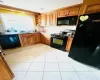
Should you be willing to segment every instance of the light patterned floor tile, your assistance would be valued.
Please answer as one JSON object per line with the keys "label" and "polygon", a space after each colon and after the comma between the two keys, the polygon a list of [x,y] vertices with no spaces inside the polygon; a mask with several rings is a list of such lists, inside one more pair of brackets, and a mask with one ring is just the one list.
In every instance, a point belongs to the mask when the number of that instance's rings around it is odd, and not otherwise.
{"label": "light patterned floor tile", "polygon": [[29,69],[29,71],[43,71],[44,69],[44,63],[32,63]]}
{"label": "light patterned floor tile", "polygon": [[76,72],[61,72],[62,80],[80,80]]}
{"label": "light patterned floor tile", "polygon": [[42,80],[43,76],[43,72],[27,72],[27,73],[23,80]]}
{"label": "light patterned floor tile", "polygon": [[44,71],[59,71],[58,63],[45,63],[45,67]]}
{"label": "light patterned floor tile", "polygon": [[44,72],[44,75],[43,80],[61,80],[60,72]]}

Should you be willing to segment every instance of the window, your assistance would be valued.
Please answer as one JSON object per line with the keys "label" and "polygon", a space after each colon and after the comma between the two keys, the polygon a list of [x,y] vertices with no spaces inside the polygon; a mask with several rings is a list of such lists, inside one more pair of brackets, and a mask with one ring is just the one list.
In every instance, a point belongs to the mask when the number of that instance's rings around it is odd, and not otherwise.
{"label": "window", "polygon": [[29,16],[16,15],[12,14],[1,14],[1,15],[5,29],[6,30],[13,30],[11,29],[18,31],[33,31],[34,29],[33,17]]}

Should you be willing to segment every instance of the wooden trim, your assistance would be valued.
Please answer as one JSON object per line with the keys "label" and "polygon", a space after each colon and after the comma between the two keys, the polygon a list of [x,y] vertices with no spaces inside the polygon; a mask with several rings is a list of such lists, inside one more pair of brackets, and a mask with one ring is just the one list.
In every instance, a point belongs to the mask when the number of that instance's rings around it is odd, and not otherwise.
{"label": "wooden trim", "polygon": [[13,80],[14,76],[15,77],[12,71],[6,61],[2,53],[0,53],[0,55],[2,59],[4,62],[2,62],[5,66],[7,68],[8,72]]}
{"label": "wooden trim", "polygon": [[0,8],[2,9],[9,10],[15,10],[17,12],[25,12],[36,15],[41,14],[39,13],[28,10],[17,8],[10,6],[0,4]]}

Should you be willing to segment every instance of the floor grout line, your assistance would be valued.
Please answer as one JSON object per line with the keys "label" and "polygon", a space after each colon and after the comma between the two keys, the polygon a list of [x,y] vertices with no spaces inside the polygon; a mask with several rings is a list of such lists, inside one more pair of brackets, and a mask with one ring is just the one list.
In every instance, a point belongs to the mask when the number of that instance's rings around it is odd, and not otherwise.
{"label": "floor grout line", "polygon": [[58,59],[56,55],[56,57],[57,61],[60,74],[61,78],[61,80],[62,80],[61,72],[60,69]]}
{"label": "floor grout line", "polygon": [[[32,61],[27,71],[26,72],[26,73],[23,79],[21,80],[25,80],[24,79],[26,76],[28,72],[30,67],[31,67],[32,63]],[[33,59],[34,59],[34,58],[33,57]]]}
{"label": "floor grout line", "polygon": [[72,64],[71,64],[77,75],[80,80],[81,80],[81,79],[78,74],[76,70],[75,69]]}
{"label": "floor grout line", "polygon": [[47,50],[47,46],[46,49],[45,60],[44,64],[43,75],[42,80],[44,79],[44,72],[45,68],[46,58]]}

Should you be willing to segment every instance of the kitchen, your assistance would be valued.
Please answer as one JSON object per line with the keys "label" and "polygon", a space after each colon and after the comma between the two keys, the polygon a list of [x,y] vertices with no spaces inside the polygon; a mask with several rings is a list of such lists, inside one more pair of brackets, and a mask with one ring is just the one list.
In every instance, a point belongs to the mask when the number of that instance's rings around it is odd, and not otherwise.
{"label": "kitchen", "polygon": [[[94,44],[92,40],[91,39],[92,37],[88,38],[80,32],[80,34],[79,36],[78,27],[80,26],[80,23],[82,27],[85,24],[80,22],[82,22],[88,21],[91,18],[95,23],[96,21],[95,25],[99,25],[98,23],[100,18],[98,17],[100,14],[100,4],[98,0],[96,0],[92,2],[89,0],[84,0],[83,2],[71,5],[66,7],[54,10],[54,11],[42,13],[35,12],[28,10],[13,7],[5,5],[0,5],[0,14],[1,12],[0,19],[0,33],[1,31],[0,38],[0,44],[2,48],[1,50],[0,59],[0,64],[2,67],[0,70],[2,70],[0,73],[0,80],[12,80],[13,77],[14,79],[15,80],[33,80],[31,79],[40,80],[51,80],[49,79],[56,80],[70,80],[68,79],[74,80],[73,75],[75,78],[75,80],[84,80],[82,79],[89,80],[87,79],[95,80],[99,80],[100,78],[99,73],[100,75],[100,70],[98,69],[100,65],[96,65],[99,64],[99,54],[95,57],[98,58],[94,60],[95,55],[93,55],[93,59],[88,57],[90,57],[90,55],[84,55],[78,54],[82,51],[81,49],[83,48],[84,49],[83,53],[88,53],[91,54],[88,52],[84,52],[86,48],[90,51],[91,49],[90,44],[93,43],[92,48],[94,51],[94,45],[96,43],[95,47],[97,47],[97,51],[96,49],[95,54],[99,53],[99,44],[98,47],[99,42],[99,38],[95,37],[94,41],[96,42]],[[84,43],[84,38],[89,39],[92,41],[88,42],[88,40],[85,41],[89,46],[83,47],[81,46],[84,45],[85,46],[86,44],[82,44],[81,41],[83,40]],[[98,31],[93,27],[95,31],[96,32],[90,35],[99,34],[99,27],[97,27]],[[97,68],[92,67],[87,65],[86,60],[91,65]],[[78,38],[81,35],[83,35],[83,38],[82,37]],[[91,61],[96,63],[97,64],[91,63]],[[81,43],[82,45],[80,46],[79,43]],[[87,58],[91,59],[88,61]],[[96,16],[94,18],[94,15],[98,15]],[[6,34],[5,32],[4,28],[5,30],[6,28]],[[5,74],[7,76],[4,78]],[[76,48],[73,47],[76,46]],[[8,27],[11,26],[10,28]]]}

